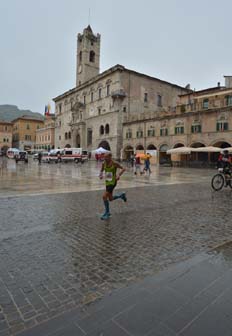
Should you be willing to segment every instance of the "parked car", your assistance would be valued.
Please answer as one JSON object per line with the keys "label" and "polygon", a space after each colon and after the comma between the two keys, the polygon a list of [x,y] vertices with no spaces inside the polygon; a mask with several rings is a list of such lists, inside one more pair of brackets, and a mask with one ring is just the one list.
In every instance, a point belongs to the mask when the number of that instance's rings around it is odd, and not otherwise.
{"label": "parked car", "polygon": [[28,153],[25,151],[19,151],[19,153],[15,155],[16,164],[17,163],[20,161],[25,161],[23,162],[28,163]]}

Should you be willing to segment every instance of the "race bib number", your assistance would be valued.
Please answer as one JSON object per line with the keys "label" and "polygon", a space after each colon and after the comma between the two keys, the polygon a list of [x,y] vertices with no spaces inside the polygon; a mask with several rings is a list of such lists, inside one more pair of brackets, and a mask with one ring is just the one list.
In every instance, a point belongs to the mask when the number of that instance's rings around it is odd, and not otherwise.
{"label": "race bib number", "polygon": [[106,181],[108,181],[108,182],[112,181],[113,177],[113,173],[111,172],[106,172],[105,177]]}

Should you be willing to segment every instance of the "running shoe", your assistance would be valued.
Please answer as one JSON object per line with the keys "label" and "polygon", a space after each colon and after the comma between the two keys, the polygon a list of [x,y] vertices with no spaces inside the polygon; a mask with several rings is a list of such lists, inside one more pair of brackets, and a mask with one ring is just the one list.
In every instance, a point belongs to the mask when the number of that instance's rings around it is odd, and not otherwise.
{"label": "running shoe", "polygon": [[121,197],[124,202],[127,202],[127,199],[125,191],[124,193],[122,193]]}
{"label": "running shoe", "polygon": [[105,213],[101,216],[101,220],[105,220],[110,219],[108,218],[112,215],[109,213]]}

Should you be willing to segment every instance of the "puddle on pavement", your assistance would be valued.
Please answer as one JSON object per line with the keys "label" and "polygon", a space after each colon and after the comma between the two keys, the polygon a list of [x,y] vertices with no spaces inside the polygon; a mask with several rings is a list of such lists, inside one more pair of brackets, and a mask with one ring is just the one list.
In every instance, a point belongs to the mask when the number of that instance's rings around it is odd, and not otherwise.
{"label": "puddle on pavement", "polygon": [[225,244],[219,246],[212,250],[212,252],[216,254],[216,255],[221,257],[223,261],[231,265],[232,265],[232,241],[231,241],[224,243]]}

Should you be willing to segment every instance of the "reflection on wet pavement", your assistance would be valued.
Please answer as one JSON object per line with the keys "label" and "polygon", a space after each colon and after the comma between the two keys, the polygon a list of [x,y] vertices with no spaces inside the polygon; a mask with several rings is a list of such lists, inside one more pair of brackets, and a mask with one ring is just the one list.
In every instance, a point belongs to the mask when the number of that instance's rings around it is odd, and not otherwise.
{"label": "reflection on wet pavement", "polygon": [[221,263],[223,262],[227,264],[231,269],[232,265],[232,241],[229,241],[213,249],[212,253],[214,253],[219,258]]}
{"label": "reflection on wet pavement", "polygon": [[[78,164],[46,164],[38,165],[37,161],[30,160],[28,165],[22,162],[16,164],[13,159],[0,158],[0,197],[5,196],[25,194],[32,194],[64,192],[73,192],[93,190],[100,190],[104,188],[103,182],[99,180],[98,176],[101,164],[94,161],[90,161],[82,165]],[[160,185],[186,183],[208,182],[215,171],[204,169],[205,170],[161,167],[152,167],[153,173],[150,175],[134,176],[132,168],[127,168],[127,172],[123,176],[120,181],[120,188],[126,188],[141,187],[149,185]]]}

